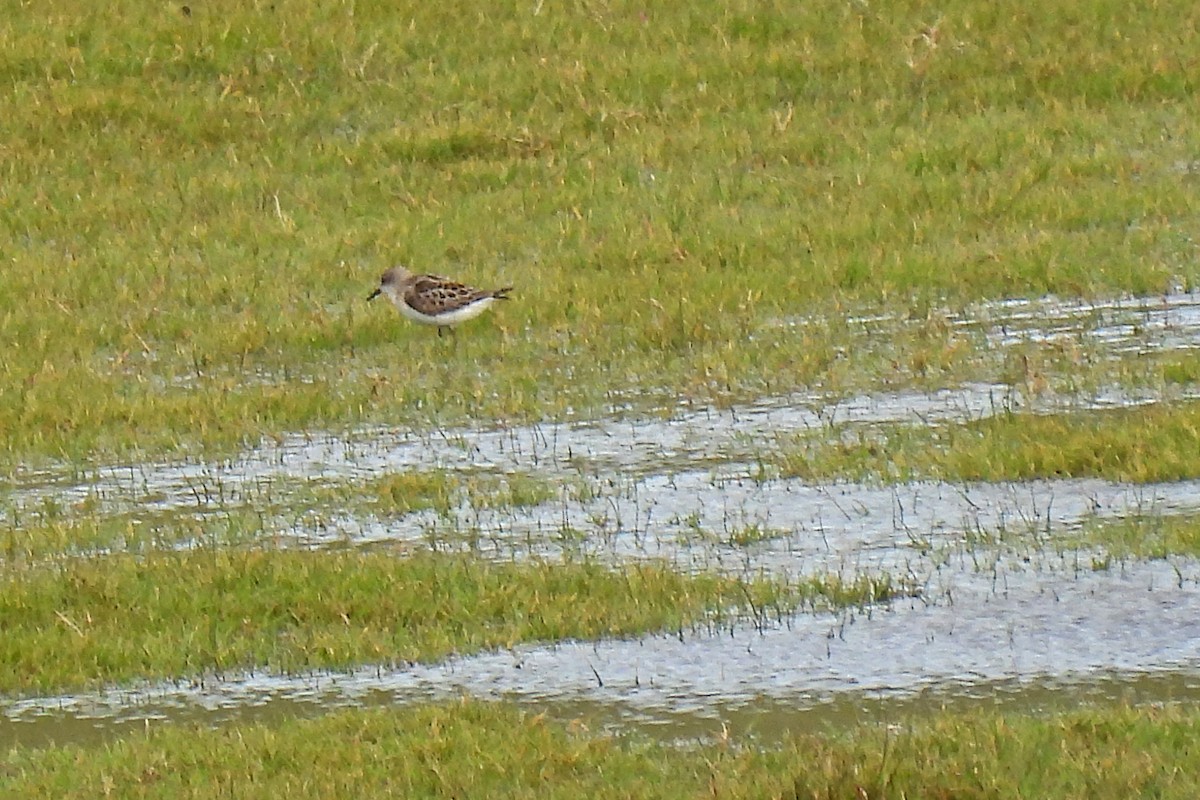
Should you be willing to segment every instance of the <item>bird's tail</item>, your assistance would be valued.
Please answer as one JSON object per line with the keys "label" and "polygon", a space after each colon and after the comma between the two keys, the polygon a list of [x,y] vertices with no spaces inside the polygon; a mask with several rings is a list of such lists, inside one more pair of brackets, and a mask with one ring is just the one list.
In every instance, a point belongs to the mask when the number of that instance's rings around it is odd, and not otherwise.
{"label": "bird's tail", "polygon": [[496,299],[503,299],[505,300],[510,299],[509,294],[514,288],[512,286],[494,290],[491,292],[491,296]]}

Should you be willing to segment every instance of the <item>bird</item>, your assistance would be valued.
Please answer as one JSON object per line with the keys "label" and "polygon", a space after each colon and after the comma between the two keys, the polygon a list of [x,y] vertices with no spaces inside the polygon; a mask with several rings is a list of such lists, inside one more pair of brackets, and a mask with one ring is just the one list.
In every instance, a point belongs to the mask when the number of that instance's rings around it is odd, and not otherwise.
{"label": "bird", "polygon": [[367,297],[368,301],[385,294],[404,317],[419,323],[437,326],[439,335],[446,329],[476,317],[485,311],[497,300],[506,300],[513,287],[483,290],[438,275],[413,273],[403,266],[395,266],[382,273],[378,287]]}

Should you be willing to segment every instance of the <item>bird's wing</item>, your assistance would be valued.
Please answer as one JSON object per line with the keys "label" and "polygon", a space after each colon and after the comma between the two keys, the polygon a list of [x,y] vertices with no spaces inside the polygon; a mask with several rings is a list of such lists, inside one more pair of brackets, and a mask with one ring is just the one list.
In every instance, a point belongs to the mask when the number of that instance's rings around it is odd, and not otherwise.
{"label": "bird's wing", "polygon": [[456,310],[485,297],[489,294],[469,286],[436,275],[424,275],[415,279],[404,295],[405,302],[413,309],[428,316],[435,316]]}

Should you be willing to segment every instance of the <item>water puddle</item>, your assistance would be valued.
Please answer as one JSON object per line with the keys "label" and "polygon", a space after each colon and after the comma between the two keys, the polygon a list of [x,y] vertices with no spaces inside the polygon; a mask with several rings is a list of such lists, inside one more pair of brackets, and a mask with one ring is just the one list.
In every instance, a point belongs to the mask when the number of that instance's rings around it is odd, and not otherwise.
{"label": "water puddle", "polygon": [[1033,300],[1010,300],[983,305],[954,320],[955,324],[966,327],[981,326],[986,330],[989,342],[1000,347],[1029,343],[1055,343],[1077,341],[1089,341],[1114,354],[1143,353],[1200,348],[1200,294],[1179,292],[1152,298],[1132,298],[1087,302],[1050,297]]}
{"label": "water puddle", "polygon": [[[64,467],[20,470],[14,477],[8,504],[29,508],[47,499],[68,506],[91,499],[113,507],[144,507],[158,510],[213,505],[246,496],[274,480],[361,480],[387,471],[452,469],[530,472],[556,478],[575,475],[639,477],[754,462],[757,449],[775,436],[829,430],[836,424],[933,423],[967,421],[1013,410],[1029,401],[1009,384],[974,383],[935,392],[891,392],[834,400],[817,393],[770,398],[738,408],[685,410],[666,420],[606,420],[481,430],[458,429],[422,433],[383,427],[366,428],[343,435],[301,434],[270,441],[223,462],[201,462],[190,460],[146,462],[90,468]],[[994,348],[1084,338],[1114,353],[1183,350],[1200,347],[1200,293],[1179,292],[1157,297],[1088,302],[1050,298],[984,303],[945,317],[950,327],[982,330]],[[1125,406],[1154,402],[1157,397],[1107,390],[1090,398],[1045,399],[1026,411],[1047,411]],[[851,321],[866,328],[904,322],[900,317],[880,316]]]}
{"label": "water puddle", "polygon": [[[1135,697],[1141,702],[1200,700],[1200,563],[1185,558],[1093,569],[1092,556],[1058,544],[1087,520],[1200,511],[1200,481],[1133,486],[1091,479],[989,484],[912,483],[894,486],[756,479],[756,453],[779,436],[836,430],[835,425],[953,422],[987,417],[1023,403],[1006,385],[980,383],[932,393],[884,393],[830,402],[817,394],[773,398],[739,408],[682,411],[668,420],[618,420],[425,433],[389,428],[284,437],[222,462],[162,461],[87,469],[25,470],[7,494],[10,509],[97,502],[102,510],[218,514],[305,483],[366,481],[387,473],[435,470],[534,475],[564,487],[556,500],[532,507],[458,507],[385,519],[366,512],[323,508],[319,520],[281,520],[268,534],[303,547],[409,542],[500,557],[586,555],[618,562],[643,558],[665,559],[683,569],[792,576],[833,571],[847,577],[883,571],[921,586],[920,596],[865,610],[799,616],[641,639],[532,646],[424,665],[291,677],[255,674],[76,695],[0,702],[0,742],[87,741],[156,722],[268,719],[351,705],[379,705],[466,694],[504,698],[564,715],[583,715],[603,727],[640,727],[671,739],[713,734],[723,723],[767,737],[798,727],[840,724],[854,715],[995,703],[1016,708],[1071,705],[1071,698]],[[1083,305],[1048,299],[991,304],[949,323],[982,331],[995,347],[1083,338],[1117,353],[1200,347],[1200,295],[1179,293],[1162,298]],[[1147,400],[1119,393],[1093,399],[1090,408]]]}
{"label": "water puddle", "polygon": [[68,506],[91,499],[116,506],[135,505],[160,510],[233,502],[273,480],[362,480],[391,471],[447,469],[529,473],[553,477],[662,474],[712,465],[753,461],[758,445],[780,434],[809,432],[840,423],[933,422],[980,418],[1010,408],[1011,387],[981,383],[933,393],[900,393],[858,397],[826,405],[817,395],[773,398],[740,408],[683,413],[671,419],[561,423],[488,430],[413,431],[383,427],[367,428],[345,434],[299,434],[268,442],[231,459],[217,462],[163,461],[98,467],[84,473],[58,468],[22,471],[15,476],[11,501],[31,508],[48,499]]}
{"label": "water puddle", "polygon": [[424,435],[390,429],[363,431],[345,436],[295,436],[219,463],[168,462],[99,468],[88,476],[30,476],[13,490],[14,502],[31,508],[50,499],[66,507],[90,497],[118,510],[169,511],[212,517],[240,507],[263,508],[262,497],[281,494],[306,481],[364,481],[385,474],[419,469],[534,474],[565,486],[555,500],[534,506],[460,506],[384,518],[363,510],[326,509],[275,520],[266,531],[273,541],[311,547],[406,542],[442,549],[467,549],[494,557],[589,555],[612,561],[663,558],[682,568],[784,572],[891,570],[911,571],[933,551],[970,548],[983,541],[1023,538],[1027,547],[1048,543],[1086,521],[1156,513],[1188,513],[1200,510],[1200,481],[1128,486],[1094,479],[962,484],[919,482],[891,486],[837,482],[816,485],[797,479],[758,480],[754,454],[764,440],[825,425],[833,418],[854,422],[975,418],[996,408],[998,387],[982,385],[922,395],[898,394],[850,400],[826,408],[767,401],[747,408],[689,414],[670,421],[603,422]]}
{"label": "water puddle", "polygon": [[1134,563],[1101,572],[1064,565],[1032,567],[1019,560],[989,573],[951,569],[946,577],[933,576],[929,594],[866,610],[813,614],[633,639],[532,645],[431,664],[287,677],[260,674],[8,702],[0,719],[0,747],[16,742],[89,740],[160,722],[268,719],[348,706],[375,706],[468,695],[505,699],[540,709],[579,714],[606,728],[648,730],[668,740],[715,733],[726,723],[765,739],[787,732],[950,707],[986,704],[997,708],[1065,707],[1081,698],[1171,702],[1200,700],[1200,561]]}
{"label": "water puddle", "polygon": [[[895,423],[930,424],[978,419],[1013,409],[1015,401],[1012,388],[997,384],[975,384],[929,393],[909,392],[857,397],[825,405],[815,397],[774,398],[738,408],[689,412],[668,420],[602,421],[575,424],[559,423],[489,430],[458,430],[423,433],[391,428],[368,428],[346,434],[302,434],[271,441],[229,460],[206,462],[185,460],[135,463],[80,471],[61,469],[24,470],[15,475],[8,505],[34,509],[50,501],[66,508],[89,502],[113,511],[218,510],[270,494],[274,488],[305,482],[364,481],[390,472],[438,470],[520,473],[557,480],[576,478],[613,481],[700,471],[744,476],[755,465],[763,444],[794,434],[837,430],[832,426]],[[1105,396],[1097,399],[1094,408],[1148,402],[1143,398]]]}
{"label": "water puddle", "polygon": [[[996,350],[1027,344],[1071,344],[1087,346],[1095,352],[1112,356],[1195,349],[1200,346],[1200,292],[1173,291],[1159,296],[1085,300],[1050,296],[1030,299],[1012,299],[979,303],[958,311],[936,309],[921,318],[901,312],[880,312],[848,317],[849,325],[872,335],[925,325],[932,319],[940,320],[951,330],[964,335],[982,334],[984,344]],[[802,326],[827,324],[823,318],[800,318],[784,321],[785,325]]]}
{"label": "water puddle", "polygon": [[1024,553],[1057,546],[1064,535],[1077,532],[1084,523],[1153,514],[1179,514],[1200,512],[1200,481],[1129,486],[1098,480],[1068,480],[1015,483],[952,484],[935,482],[880,486],[847,483],[815,486],[796,480],[761,481],[699,473],[670,476],[653,476],[590,500],[515,509],[461,509],[448,516],[428,512],[394,520],[349,517],[324,519],[321,529],[300,528],[289,533],[306,546],[404,541],[447,550],[468,550],[495,557],[585,555],[613,563],[648,558],[666,560],[682,570],[716,570],[733,574],[783,574],[889,572],[908,575],[933,558],[986,545],[1003,545]]}

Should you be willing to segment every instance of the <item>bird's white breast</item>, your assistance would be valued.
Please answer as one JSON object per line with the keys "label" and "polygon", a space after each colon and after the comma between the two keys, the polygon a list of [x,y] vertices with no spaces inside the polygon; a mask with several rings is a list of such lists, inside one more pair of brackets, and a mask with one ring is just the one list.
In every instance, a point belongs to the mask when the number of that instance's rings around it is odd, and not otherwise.
{"label": "bird's white breast", "polygon": [[494,303],[495,298],[491,297],[480,298],[460,308],[437,315],[428,315],[421,312],[408,305],[402,297],[393,296],[391,298],[402,315],[409,319],[422,324],[441,326],[453,326],[477,317]]}

